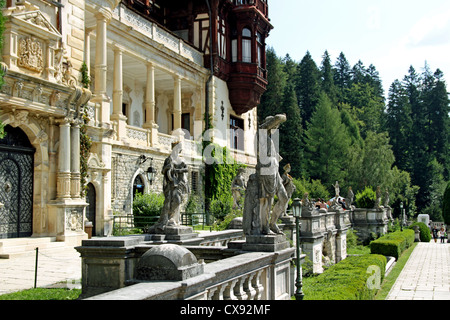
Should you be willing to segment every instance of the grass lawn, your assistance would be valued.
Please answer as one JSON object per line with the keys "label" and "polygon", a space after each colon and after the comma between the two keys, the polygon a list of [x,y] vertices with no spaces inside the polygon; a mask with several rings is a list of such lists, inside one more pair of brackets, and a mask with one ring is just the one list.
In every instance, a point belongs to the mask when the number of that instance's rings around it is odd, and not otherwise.
{"label": "grass lawn", "polygon": [[46,288],[37,288],[1,295],[0,296],[0,300],[76,300],[81,293],[81,289],[74,289],[54,288],[50,289]]}

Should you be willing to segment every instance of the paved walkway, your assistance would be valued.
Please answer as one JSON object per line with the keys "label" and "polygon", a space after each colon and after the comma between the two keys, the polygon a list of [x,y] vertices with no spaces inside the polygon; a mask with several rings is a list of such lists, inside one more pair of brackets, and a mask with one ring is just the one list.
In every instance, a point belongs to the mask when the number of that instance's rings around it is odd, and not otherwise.
{"label": "paved walkway", "polygon": [[[38,256],[37,281],[37,287],[47,287],[56,285],[58,286],[72,288],[81,288],[81,261],[80,254],[74,249],[70,247],[66,247],[63,249],[52,249],[40,250]],[[35,277],[36,251],[32,251],[24,256],[16,257],[9,259],[0,259],[0,295],[2,294],[34,288]]]}
{"label": "paved walkway", "polygon": [[440,239],[436,244],[433,239],[430,243],[419,243],[414,250],[396,281],[388,295],[386,300],[450,300],[450,243],[440,243]]}

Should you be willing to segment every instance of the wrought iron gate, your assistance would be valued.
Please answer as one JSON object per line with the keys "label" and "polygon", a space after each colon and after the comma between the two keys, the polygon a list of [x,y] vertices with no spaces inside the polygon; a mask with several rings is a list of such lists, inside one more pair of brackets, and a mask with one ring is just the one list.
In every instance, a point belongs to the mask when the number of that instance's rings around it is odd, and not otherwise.
{"label": "wrought iron gate", "polygon": [[14,238],[31,236],[32,232],[33,200],[33,180],[34,154],[35,150],[30,143],[25,133],[21,129],[6,126],[5,131],[7,134],[5,138],[0,141],[0,202],[4,205],[0,210],[0,238]]}

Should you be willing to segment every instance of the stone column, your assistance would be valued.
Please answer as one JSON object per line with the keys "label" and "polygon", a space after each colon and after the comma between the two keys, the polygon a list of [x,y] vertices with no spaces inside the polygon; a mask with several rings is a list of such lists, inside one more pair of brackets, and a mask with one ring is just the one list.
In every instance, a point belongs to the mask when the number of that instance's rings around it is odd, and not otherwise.
{"label": "stone column", "polygon": [[181,117],[182,113],[181,96],[181,79],[177,74],[174,78],[174,93],[173,114],[173,125],[174,131],[176,131],[181,128]]}
{"label": "stone column", "polygon": [[114,68],[113,91],[113,116],[122,115],[123,90],[123,73],[122,60],[123,53],[121,49],[115,46],[114,51]]}
{"label": "stone column", "polygon": [[71,149],[70,147],[71,155],[70,153],[71,159],[71,195],[72,199],[80,199],[81,197],[80,193],[81,193],[81,181],[80,160],[80,130],[81,120],[76,119],[73,123],[71,130]]}
{"label": "stone column", "polygon": [[145,104],[146,112],[145,127],[151,128],[152,125],[155,124],[155,79],[154,77],[155,69],[153,64],[149,62],[147,65],[147,78],[146,89]]}
{"label": "stone column", "polygon": [[155,97],[155,70],[154,66],[151,62],[147,62],[147,78],[145,99],[145,103],[146,117],[144,123],[143,128],[150,130],[150,144],[153,148],[157,145],[158,141],[158,130],[159,126],[156,124],[155,113],[156,100]]}
{"label": "stone column", "polygon": [[58,158],[57,186],[57,199],[70,199],[71,197],[70,187],[71,181],[71,150],[70,127],[70,120],[66,118],[59,121],[60,131],[60,136]]}
{"label": "stone column", "polygon": [[108,123],[110,120],[110,108],[109,99],[107,95],[107,25],[112,16],[111,10],[105,8],[101,8],[96,15],[97,22],[96,29],[96,43],[95,66],[95,72],[94,95],[92,101],[101,104],[100,115],[100,123]]}
{"label": "stone column", "polygon": [[126,137],[127,117],[122,113],[123,95],[123,50],[115,45],[114,50],[114,67],[113,90],[113,113],[111,116],[111,120],[114,120],[117,124],[117,135],[119,141],[122,137]]}

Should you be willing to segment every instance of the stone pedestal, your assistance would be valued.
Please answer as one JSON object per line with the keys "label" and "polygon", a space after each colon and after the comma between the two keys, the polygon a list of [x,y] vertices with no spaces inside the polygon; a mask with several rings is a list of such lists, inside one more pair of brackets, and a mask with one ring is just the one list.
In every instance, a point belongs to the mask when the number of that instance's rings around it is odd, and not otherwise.
{"label": "stone pedestal", "polygon": [[241,248],[245,251],[260,252],[274,252],[283,250],[289,248],[290,246],[289,242],[286,239],[285,235],[279,234],[273,235],[252,235],[246,236],[246,241]]}
{"label": "stone pedestal", "polygon": [[84,211],[88,204],[81,200],[76,201],[74,200],[56,200],[48,204],[48,209],[49,223],[48,228],[50,236],[55,236],[58,241],[63,241],[70,245],[76,246],[81,244],[81,241],[87,239],[88,237],[84,230],[84,218],[85,216]]}
{"label": "stone pedestal", "polygon": [[199,238],[197,233],[194,232],[192,227],[182,226],[165,226],[164,233],[158,234],[151,234],[151,240],[155,242],[179,244],[195,244],[195,242],[201,242],[202,238]]}

